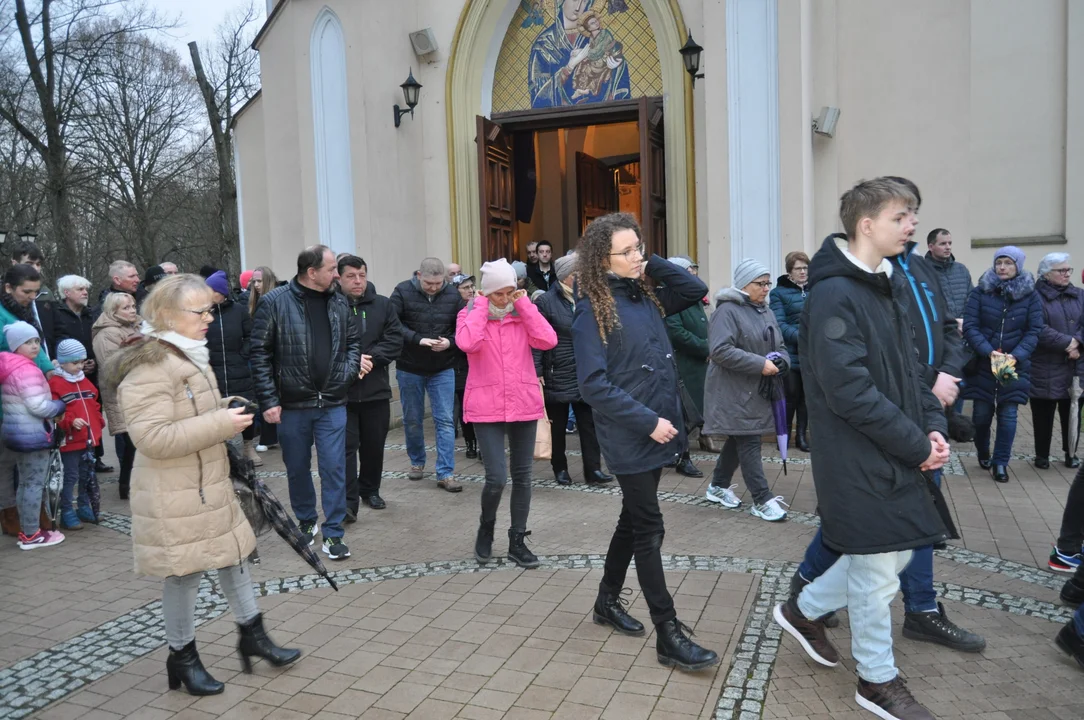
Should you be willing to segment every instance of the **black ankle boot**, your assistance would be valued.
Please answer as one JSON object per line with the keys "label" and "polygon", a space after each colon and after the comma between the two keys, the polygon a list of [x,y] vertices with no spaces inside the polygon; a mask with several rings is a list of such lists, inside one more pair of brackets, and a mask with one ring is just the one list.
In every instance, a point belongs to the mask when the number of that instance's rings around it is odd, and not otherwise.
{"label": "black ankle boot", "polygon": [[481,520],[477,533],[475,548],[475,558],[480,563],[486,563],[492,558],[492,547],[494,536],[494,531],[495,521],[486,522]]}
{"label": "black ankle boot", "polygon": [[[610,625],[619,633],[631,636],[643,636],[646,632],[643,624],[629,615],[623,606],[629,603],[621,594],[614,594],[600,589],[599,593],[594,606],[593,619],[596,624],[603,625]],[[623,589],[622,594],[631,593],[631,589]]]}
{"label": "black ankle boot", "polygon": [[981,450],[977,450],[978,463],[981,468],[987,470],[991,469],[991,461],[989,453]]}
{"label": "black ankle boot", "polygon": [[279,667],[291,664],[301,657],[301,650],[283,648],[276,646],[266,633],[263,625],[262,614],[259,614],[248,623],[243,625],[238,625],[240,635],[238,645],[238,651],[242,664],[244,672],[251,674],[252,667],[250,658],[254,656],[265,659],[273,666]]}
{"label": "black ankle boot", "polygon": [[1055,640],[1057,646],[1065,653],[1073,658],[1084,669],[1084,642],[1077,633],[1075,629],[1075,621],[1071,618],[1066,625],[1062,627]]}
{"label": "black ankle boot", "polygon": [[1080,467],[1081,462],[1079,458],[1068,453],[1066,453],[1065,460],[1065,465],[1067,468],[1074,469]]}
{"label": "black ankle boot", "polygon": [[994,480],[1000,483],[1006,483],[1010,480],[1007,471],[1007,466],[998,464],[993,466],[991,473]]}
{"label": "black ankle boot", "polygon": [[1048,457],[1035,456],[1034,461],[1034,467],[1037,469],[1050,469],[1050,462]]}
{"label": "black ankle boot", "polygon": [[681,669],[692,671],[704,669],[713,666],[720,661],[717,654],[698,645],[689,639],[685,633],[692,635],[694,633],[676,618],[657,625],[656,630],[657,635],[656,646],[658,662],[667,667],[675,666]]}
{"label": "black ankle boot", "polygon": [[807,434],[807,429],[804,423],[799,422],[797,430],[796,446],[798,450],[806,453],[810,452],[810,447]]}
{"label": "black ankle boot", "polygon": [[529,531],[517,531],[510,528],[508,532],[509,538],[509,542],[508,559],[512,561],[520,567],[529,569],[538,567],[541,563],[536,556],[526,547],[525,538],[532,533]]}
{"label": "black ankle boot", "polygon": [[467,440],[466,443],[466,448],[465,457],[468,459],[478,459],[477,441]]}
{"label": "black ankle boot", "polygon": [[1075,576],[1065,582],[1060,592],[1060,597],[1062,601],[1071,606],[1075,607],[1084,604],[1084,585]]}
{"label": "black ankle boot", "polygon": [[166,663],[169,689],[174,690],[178,689],[183,683],[189,694],[196,696],[216,695],[224,692],[224,684],[216,680],[207,672],[202,663],[193,640],[179,650],[171,649]]}
{"label": "black ankle boot", "polygon": [[676,467],[677,473],[690,478],[701,478],[705,475],[692,463],[689,452],[685,452],[681,457]]}

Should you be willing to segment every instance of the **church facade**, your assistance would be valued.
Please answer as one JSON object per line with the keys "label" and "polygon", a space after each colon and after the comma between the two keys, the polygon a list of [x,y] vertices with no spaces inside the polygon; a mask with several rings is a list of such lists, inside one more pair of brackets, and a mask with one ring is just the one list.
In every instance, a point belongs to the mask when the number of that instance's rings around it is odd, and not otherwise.
{"label": "church facade", "polygon": [[[527,242],[548,239],[559,254],[572,247],[591,218],[620,209],[637,214],[652,251],[695,258],[713,291],[729,284],[731,267],[745,257],[757,257],[782,274],[785,254],[796,249],[812,254],[826,234],[838,230],[838,196],[860,179],[892,173],[913,179],[924,193],[918,239],[937,226],[953,233],[956,258],[967,263],[976,279],[1000,244],[1021,244],[1033,272],[1041,255],[1054,250],[1084,252],[1084,5],[1070,0],[1021,3],[1012,0],[343,0],[268,0],[268,19],[254,42],[261,58],[262,90],[234,119],[244,267],[266,264],[290,277],[298,250],[315,242],[363,256],[381,292],[408,276],[425,255],[456,261],[471,273],[492,257],[524,258]],[[423,86],[414,113],[407,113],[401,86],[410,74]],[[691,35],[702,49],[695,81],[681,52]]]}

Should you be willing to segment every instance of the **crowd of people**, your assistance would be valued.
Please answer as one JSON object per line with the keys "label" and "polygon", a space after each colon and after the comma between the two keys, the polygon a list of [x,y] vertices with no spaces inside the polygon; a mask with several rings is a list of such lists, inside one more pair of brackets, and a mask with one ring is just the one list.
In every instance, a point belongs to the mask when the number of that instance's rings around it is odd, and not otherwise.
{"label": "crowd of people", "polygon": [[[772,523],[787,520],[786,499],[773,493],[762,463],[762,437],[779,434],[778,402],[785,399],[784,427],[793,449],[810,453],[822,523],[774,619],[821,665],[835,666],[840,657],[825,633],[848,607],[859,704],[884,718],[930,718],[900,679],[893,660],[889,602],[903,589],[906,636],[971,653],[985,649],[986,639],[951,622],[934,589],[933,548],[956,534],[940,488],[950,442],[974,442],[979,464],[998,482],[1008,482],[1019,405],[1030,404],[1035,430],[1035,468],[1049,470],[1055,414],[1060,418],[1064,466],[1075,469],[1084,361],[1084,291],[1073,285],[1068,253],[1048,253],[1031,274],[1021,248],[1001,247],[977,280],[952,254],[952,234],[942,227],[929,232],[924,256],[913,239],[922,200],[917,186],[902,177],[883,177],[857,185],[841,199],[842,233],[830,235],[814,256],[792,251],[773,289],[772,270],[753,258],[735,262],[730,285],[711,296],[692,258],[647,255],[636,219],[620,212],[592,221],[575,250],[557,258],[546,240],[527,245],[527,261],[494,258],[472,275],[432,257],[386,295],[379,294],[362,257],[314,245],[298,254],[296,276],[281,283],[266,265],[232,278],[213,266],[185,275],[169,262],[145,270],[118,259],[92,310],[90,281],[75,275],[58,278],[55,297],[43,286],[40,249],[26,242],[16,247],[0,293],[2,416],[0,459],[0,520],[22,549],[49,547],[97,518],[87,493],[90,474],[114,472],[101,458],[104,432],[113,436],[119,467],[118,497],[130,502],[137,571],[162,578],[170,686],[201,695],[222,692],[195,649],[194,608],[201,573],[215,569],[239,625],[239,650],[246,670],[255,656],[283,666],[301,655],[273,644],[264,630],[246,567],[256,542],[231,487],[226,443],[260,466],[262,452],[279,445],[286,469],[290,504],[304,538],[334,561],[351,557],[344,526],[357,521],[362,507],[385,509],[380,484],[393,397],[390,369],[394,363],[412,482],[430,477],[449,494],[464,490],[455,473],[456,437],[463,434],[467,459],[480,459],[486,469],[474,553],[479,564],[491,561],[503,489],[511,478],[507,559],[526,569],[540,565],[528,546],[533,464],[539,429],[548,426],[553,478],[571,485],[566,435],[579,434],[585,484],[619,483],[622,503],[593,610],[594,621],[633,636],[646,628],[625,610],[622,593],[631,559],[655,626],[658,661],[690,671],[711,667],[719,656],[691,640],[666,586],[661,553],[664,525],[656,491],[664,468],[701,478],[689,444],[719,453],[705,497],[730,509],[744,505],[733,478],[740,467],[753,516]],[[1078,605],[1084,596],[1084,474],[1082,469],[1072,486],[1048,568],[1074,574],[1061,595]],[[60,451],[65,475],[57,525],[42,513],[43,487],[53,449]],[[1083,610],[1058,637],[1058,645],[1084,663]],[[437,443],[432,475],[425,440],[426,400]],[[310,469],[316,448],[320,497]],[[972,401],[971,422],[963,417],[965,399]]]}

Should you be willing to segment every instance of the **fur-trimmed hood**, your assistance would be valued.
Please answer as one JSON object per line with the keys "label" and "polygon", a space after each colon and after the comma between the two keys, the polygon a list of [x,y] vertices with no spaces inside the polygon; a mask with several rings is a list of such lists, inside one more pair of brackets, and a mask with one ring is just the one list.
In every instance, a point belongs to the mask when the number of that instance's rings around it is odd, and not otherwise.
{"label": "fur-trimmed hood", "polygon": [[984,272],[979,281],[978,286],[980,290],[986,293],[1007,295],[1011,300],[1016,301],[1023,299],[1035,291],[1035,277],[1029,272],[1021,272],[1016,276],[1008,280],[1000,280],[993,269],[989,269]]}
{"label": "fur-trimmed hood", "polygon": [[169,343],[160,340],[137,335],[123,344],[103,374],[101,382],[103,390],[111,393],[115,393],[120,384],[131,371],[140,366],[161,363],[170,355],[184,358],[184,354]]}

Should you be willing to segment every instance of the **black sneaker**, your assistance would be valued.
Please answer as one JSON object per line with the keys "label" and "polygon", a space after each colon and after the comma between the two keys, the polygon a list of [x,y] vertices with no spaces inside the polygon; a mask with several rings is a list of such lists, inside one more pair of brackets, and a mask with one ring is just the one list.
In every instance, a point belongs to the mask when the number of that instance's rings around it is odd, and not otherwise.
{"label": "black sneaker", "polygon": [[299,528],[302,534],[306,538],[308,546],[313,546],[316,527],[316,522],[304,522],[299,525]]}
{"label": "black sneaker", "polygon": [[322,548],[323,552],[333,560],[343,560],[350,557],[350,551],[340,537],[327,538],[323,541]]}
{"label": "black sneaker", "polygon": [[357,520],[357,516],[358,510],[347,507],[345,511],[345,515],[344,520],[345,523],[355,523]]}
{"label": "black sneaker", "polygon": [[986,648],[986,641],[982,636],[961,628],[948,619],[942,603],[938,603],[938,610],[934,612],[906,613],[903,629],[903,636],[915,640],[936,643],[963,652],[979,653]]}
{"label": "black sneaker", "polygon": [[1062,627],[1055,639],[1056,646],[1075,660],[1082,669],[1084,669],[1084,642],[1077,633],[1075,629],[1075,619],[1070,619],[1067,624]]}

